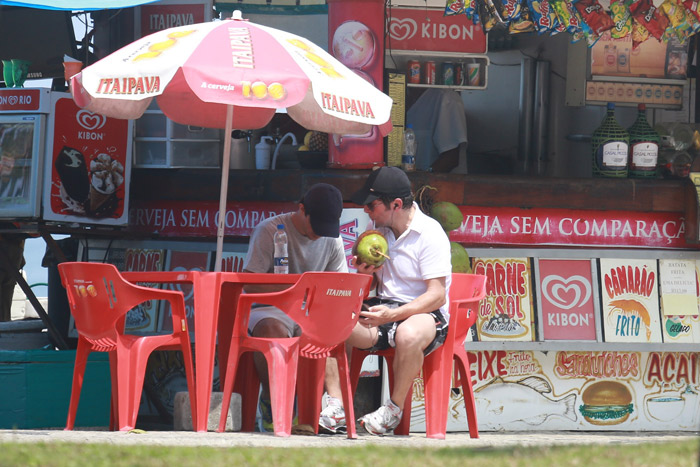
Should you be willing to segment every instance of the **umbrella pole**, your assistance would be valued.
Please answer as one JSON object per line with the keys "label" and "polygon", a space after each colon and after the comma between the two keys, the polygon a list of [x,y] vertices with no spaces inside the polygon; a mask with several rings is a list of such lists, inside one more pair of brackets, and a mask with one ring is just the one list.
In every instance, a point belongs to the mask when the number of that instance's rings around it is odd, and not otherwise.
{"label": "umbrella pole", "polygon": [[221,272],[221,265],[225,225],[226,210],[228,186],[230,161],[231,139],[233,112],[233,105],[228,105],[227,107],[223,154],[219,210],[219,214],[217,230],[217,241],[214,272]]}

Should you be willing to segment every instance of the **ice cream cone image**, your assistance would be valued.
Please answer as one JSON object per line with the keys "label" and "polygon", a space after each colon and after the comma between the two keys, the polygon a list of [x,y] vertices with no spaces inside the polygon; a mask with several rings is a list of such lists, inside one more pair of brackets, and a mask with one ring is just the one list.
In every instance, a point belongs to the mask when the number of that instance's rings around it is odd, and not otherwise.
{"label": "ice cream cone image", "polygon": [[110,197],[114,196],[114,193],[103,193],[91,186],[89,198],[90,208],[89,210],[94,213],[98,211],[100,207],[108,201]]}
{"label": "ice cream cone image", "polygon": [[93,216],[98,217],[106,217],[112,215],[118,206],[117,189],[124,183],[124,169],[121,163],[103,152],[90,162],[90,192],[87,203],[90,208],[86,210]]}

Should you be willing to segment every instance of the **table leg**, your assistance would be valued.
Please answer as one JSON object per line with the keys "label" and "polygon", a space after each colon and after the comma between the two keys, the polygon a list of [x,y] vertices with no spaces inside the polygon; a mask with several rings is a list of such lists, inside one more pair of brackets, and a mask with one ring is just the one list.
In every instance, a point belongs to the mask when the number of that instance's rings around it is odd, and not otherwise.
{"label": "table leg", "polygon": [[226,373],[228,361],[228,357],[238,301],[238,298],[242,292],[243,284],[235,283],[225,283],[221,285],[221,296],[220,309],[218,315],[217,338],[218,336],[218,352],[219,378],[222,389]]}
{"label": "table leg", "polygon": [[217,317],[220,303],[220,290],[221,282],[218,274],[204,272],[194,275],[193,282],[194,297],[195,347],[196,419],[194,425],[196,432],[206,432],[208,427],[208,419],[212,389],[216,336]]}

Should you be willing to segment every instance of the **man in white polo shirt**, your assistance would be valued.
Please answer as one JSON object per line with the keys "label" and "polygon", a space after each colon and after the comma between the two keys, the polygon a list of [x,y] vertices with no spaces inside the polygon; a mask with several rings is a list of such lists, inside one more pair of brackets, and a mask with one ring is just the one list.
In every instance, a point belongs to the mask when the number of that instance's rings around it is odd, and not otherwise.
{"label": "man in white polo shirt", "polygon": [[[398,167],[383,167],[371,173],[363,188],[352,196],[352,201],[364,207],[376,229],[387,238],[389,259],[380,267],[357,263],[357,258],[352,258],[359,273],[374,274],[377,296],[367,301],[368,310],[361,312],[361,318],[347,342],[351,346],[372,351],[395,348],[394,368],[394,382],[389,400],[377,410],[362,417],[359,421],[366,431],[372,434],[381,435],[392,431],[401,421],[404,402],[414,379],[420,373],[424,357],[444,343],[449,319],[448,308],[448,293],[451,280],[451,260],[449,239],[438,222],[424,214],[413,200],[410,182],[406,174]],[[320,426],[332,432],[345,425],[345,419],[337,370],[328,367],[326,381],[328,407],[321,413]]]}

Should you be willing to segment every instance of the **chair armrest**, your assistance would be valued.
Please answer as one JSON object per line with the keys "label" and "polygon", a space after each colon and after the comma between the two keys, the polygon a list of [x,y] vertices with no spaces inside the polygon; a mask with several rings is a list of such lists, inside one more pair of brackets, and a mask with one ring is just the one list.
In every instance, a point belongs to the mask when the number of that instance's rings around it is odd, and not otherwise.
{"label": "chair armrest", "polygon": [[186,328],[187,319],[183,292],[141,286],[131,283],[130,284],[131,287],[139,289],[146,292],[149,296],[145,301],[154,300],[165,300],[170,304],[170,308],[173,320],[173,329],[178,331],[183,320]]}

